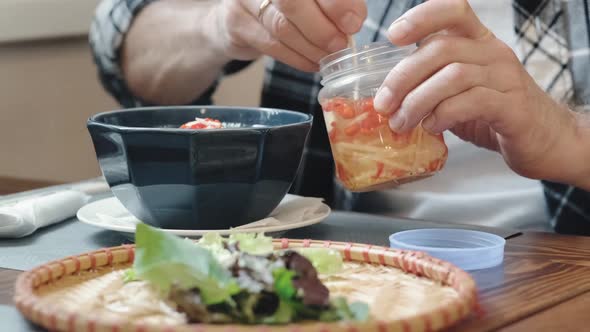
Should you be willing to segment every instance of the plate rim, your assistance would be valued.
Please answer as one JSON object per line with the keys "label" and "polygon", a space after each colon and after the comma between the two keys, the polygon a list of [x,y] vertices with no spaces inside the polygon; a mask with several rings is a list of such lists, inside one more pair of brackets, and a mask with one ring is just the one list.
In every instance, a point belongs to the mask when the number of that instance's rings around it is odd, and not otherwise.
{"label": "plate rim", "polygon": [[[189,237],[194,236],[202,236],[208,233],[216,233],[220,235],[227,235],[238,232],[245,233],[262,232],[267,233],[280,232],[310,226],[319,223],[328,218],[332,211],[330,207],[322,201],[321,204],[322,209],[324,210],[320,216],[299,222],[273,226],[255,227],[244,229],[240,228],[236,229],[191,230],[187,229],[168,229],[158,228],[161,230],[168,233],[176,235]],[[112,201],[118,202],[124,209],[124,205],[120,202],[116,196],[109,196],[111,197],[102,198],[86,204],[76,211],[76,217],[80,222],[100,228],[105,230],[109,230],[129,234],[135,234],[135,227],[120,226],[93,220],[84,215],[86,211],[102,204],[107,204]],[[288,194],[284,197],[306,197]],[[127,210],[127,213],[138,220],[140,219],[134,216]]]}

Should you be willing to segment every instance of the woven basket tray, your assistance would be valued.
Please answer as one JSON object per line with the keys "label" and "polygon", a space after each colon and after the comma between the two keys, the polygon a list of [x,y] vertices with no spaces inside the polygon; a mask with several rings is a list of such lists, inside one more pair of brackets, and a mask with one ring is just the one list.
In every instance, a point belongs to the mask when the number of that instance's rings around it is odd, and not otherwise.
{"label": "woven basket tray", "polygon": [[453,325],[470,314],[477,307],[477,297],[476,284],[469,274],[448,263],[431,257],[423,253],[395,250],[388,248],[361,244],[323,241],[282,239],[274,241],[275,248],[280,249],[299,247],[329,247],[340,251],[345,261],[363,262],[384,265],[399,269],[403,272],[423,277],[453,288],[457,293],[456,297],[419,314],[395,320],[371,320],[364,322],[338,322],[332,323],[310,322],[299,324],[266,326],[258,325],[218,325],[190,324],[169,326],[153,325],[144,325],[125,319],[108,320],[96,315],[83,315],[70,307],[64,307],[59,304],[46,305],[42,300],[43,289],[50,286],[57,287],[56,281],[65,276],[76,276],[81,272],[107,267],[122,268],[130,266],[134,258],[134,246],[130,245],[108,248],[51,262],[21,274],[16,283],[14,300],[19,311],[30,320],[52,331],[122,332],[127,331],[141,332],[212,331],[237,332],[262,331],[319,332],[346,331],[398,331],[402,332],[425,331],[437,331]]}

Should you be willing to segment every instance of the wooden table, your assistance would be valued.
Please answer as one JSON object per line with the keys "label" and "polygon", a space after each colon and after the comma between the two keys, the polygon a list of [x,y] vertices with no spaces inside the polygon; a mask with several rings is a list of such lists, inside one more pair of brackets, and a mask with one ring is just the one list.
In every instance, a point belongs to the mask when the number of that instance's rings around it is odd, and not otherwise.
{"label": "wooden table", "polygon": [[[494,330],[511,331],[581,331],[590,329],[587,325],[590,321],[590,237],[580,237],[530,232],[508,239],[505,254],[505,262],[503,266],[485,270],[475,271],[473,274],[481,290],[481,301],[485,314],[480,318],[472,317],[455,327],[450,331],[489,331]],[[0,269],[0,304],[12,304],[13,288],[14,282],[20,271],[5,269]]]}

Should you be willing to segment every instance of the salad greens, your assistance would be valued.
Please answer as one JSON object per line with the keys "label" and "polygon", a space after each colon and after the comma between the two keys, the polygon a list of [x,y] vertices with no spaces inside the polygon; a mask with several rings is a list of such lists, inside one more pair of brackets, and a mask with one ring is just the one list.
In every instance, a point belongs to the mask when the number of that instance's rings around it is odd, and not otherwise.
{"label": "salad greens", "polygon": [[[216,233],[206,233],[198,242],[198,244],[208,249],[221,261],[225,261],[229,256],[229,251],[223,247],[226,242],[231,244],[239,242],[241,252],[243,252],[255,255],[265,255],[273,252],[272,238],[260,233],[236,233],[229,235],[229,239],[225,239]],[[325,248],[313,248],[299,248],[293,249],[310,260],[317,271],[322,274],[333,274],[342,270],[343,266],[343,262],[342,257],[339,252],[333,249]]]}
{"label": "salad greens", "polygon": [[329,291],[319,278],[317,273],[336,273],[342,269],[342,259],[339,252],[325,248],[306,248],[294,250],[274,251],[272,239],[262,234],[234,234],[225,239],[214,232],[203,236],[197,243],[183,239],[143,224],[138,224],[136,231],[136,254],[132,269],[126,272],[124,281],[144,280],[155,286],[177,306],[177,310],[184,313],[191,322],[213,323],[282,324],[304,320],[334,321],[339,320],[366,320],[369,314],[368,305],[359,302],[348,304],[344,298],[330,298]]}
{"label": "salad greens", "polygon": [[221,266],[210,251],[202,247],[194,245],[191,241],[182,239],[143,224],[138,224],[136,230],[136,253],[133,268],[133,273],[136,278],[148,281],[157,286],[164,292],[168,292],[174,283],[183,288],[199,287],[201,291],[201,297],[206,304],[212,304],[222,302],[238,292],[239,288],[229,272]]}

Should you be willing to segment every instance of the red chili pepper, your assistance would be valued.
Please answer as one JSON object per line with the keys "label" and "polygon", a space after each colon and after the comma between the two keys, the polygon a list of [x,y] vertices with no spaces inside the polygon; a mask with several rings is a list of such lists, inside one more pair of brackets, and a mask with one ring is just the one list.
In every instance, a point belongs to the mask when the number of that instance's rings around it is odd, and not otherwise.
{"label": "red chili pepper", "polygon": [[391,131],[391,136],[394,142],[398,143],[399,144],[409,144],[409,143],[411,139],[411,131],[406,133],[397,133],[393,131]]}
{"label": "red chili pepper", "polygon": [[349,119],[354,118],[355,114],[354,109],[355,108],[350,105],[346,104],[342,104],[334,110],[337,113],[342,117],[346,119]]}
{"label": "red chili pepper", "polygon": [[391,171],[391,176],[395,177],[396,178],[401,178],[406,176],[407,174],[407,172],[403,170],[397,169],[395,169]]}
{"label": "red chili pepper", "polygon": [[188,124],[184,124],[179,128],[184,129],[202,129],[207,127],[205,124],[201,123],[186,123]]}
{"label": "red chili pepper", "polygon": [[337,175],[341,181],[346,182],[350,181],[349,180],[349,177],[346,171],[340,162],[336,162],[336,171]]}
{"label": "red chili pepper", "polygon": [[361,112],[375,112],[373,102],[373,98],[367,98],[361,101],[360,106]]}
{"label": "red chili pepper", "polygon": [[428,172],[434,172],[440,169],[441,160],[439,159],[435,159],[437,160],[432,160],[429,164],[427,168]]}
{"label": "red chili pepper", "polygon": [[378,114],[374,112],[370,112],[362,122],[361,120],[361,128],[372,130],[380,126],[381,125],[380,118]]}
{"label": "red chili pepper", "polygon": [[353,136],[357,134],[361,128],[358,124],[354,123],[348,126],[344,129],[344,133],[348,136]]}
{"label": "red chili pepper", "polygon": [[364,135],[368,135],[374,132],[373,131],[372,129],[365,128],[361,128],[360,131],[360,133]]}
{"label": "red chili pepper", "polygon": [[336,143],[337,137],[337,132],[336,128],[333,128],[329,133],[329,139],[331,142],[332,143]]}
{"label": "red chili pepper", "polygon": [[201,119],[198,118],[194,120],[196,121],[191,121],[184,124],[179,127],[182,129],[215,129],[220,128],[222,127],[222,123],[218,120],[209,118]]}
{"label": "red chili pepper", "polygon": [[377,162],[377,169],[376,173],[373,177],[373,179],[378,179],[381,175],[383,172],[384,168],[384,164],[381,162]]}
{"label": "red chili pepper", "polygon": [[323,107],[324,111],[328,112],[333,111],[337,113],[342,117],[347,119],[352,118],[355,116],[354,106],[352,104],[349,100],[342,98],[334,98],[326,102],[326,106]]}

